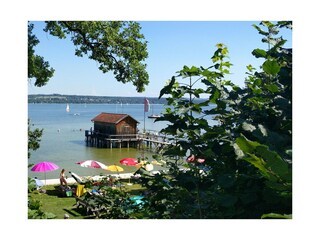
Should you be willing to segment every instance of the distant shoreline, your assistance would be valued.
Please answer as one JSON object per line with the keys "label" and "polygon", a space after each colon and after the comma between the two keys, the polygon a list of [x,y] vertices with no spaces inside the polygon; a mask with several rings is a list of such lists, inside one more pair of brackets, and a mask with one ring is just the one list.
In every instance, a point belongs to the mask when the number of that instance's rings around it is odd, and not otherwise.
{"label": "distant shoreline", "polygon": [[[90,104],[144,104],[145,97],[133,97],[111,96],[102,96],[80,95],[73,95],[53,94],[28,94],[28,103],[64,103],[64,104],[68,103]],[[165,104],[167,103],[166,99],[154,97],[147,97],[150,104]]]}

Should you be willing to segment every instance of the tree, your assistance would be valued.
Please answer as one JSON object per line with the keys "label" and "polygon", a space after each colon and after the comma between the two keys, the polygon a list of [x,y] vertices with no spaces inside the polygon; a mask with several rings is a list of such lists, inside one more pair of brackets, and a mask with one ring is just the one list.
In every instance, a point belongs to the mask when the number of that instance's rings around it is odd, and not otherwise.
{"label": "tree", "polygon": [[[264,58],[261,72],[256,71],[252,66],[248,66],[248,77],[246,81],[246,86],[242,88],[225,79],[232,64],[228,61],[228,49],[224,44],[218,44],[212,59],[213,65],[207,68],[193,66],[189,67],[185,66],[168,83],[161,91],[159,97],[167,96],[168,105],[162,117],[157,120],[170,122],[161,132],[175,137],[176,144],[164,151],[163,155],[169,169],[154,177],[144,176],[141,181],[151,193],[145,206],[150,218],[250,218],[273,217],[290,218],[292,211],[292,116],[291,112],[292,104],[292,49],[287,49],[283,47],[285,40],[276,36],[282,27],[291,28],[291,22],[283,22],[273,23],[264,21],[260,23],[267,30],[254,26],[263,37],[262,41],[268,44],[267,50],[256,49],[252,52],[254,56]],[[200,81],[205,87],[196,87]],[[208,95],[206,99],[201,98],[202,93]]]}
{"label": "tree", "polygon": [[[44,31],[48,32],[52,35],[65,40],[69,35],[75,47],[75,56],[82,57],[87,54],[89,58],[95,61],[99,64],[99,69],[104,73],[112,71],[117,81],[125,83],[132,82],[138,92],[143,92],[146,86],[149,82],[148,75],[144,61],[148,56],[147,49],[147,43],[144,39],[144,35],[140,33],[140,26],[137,22],[117,21],[47,21]],[[50,66],[48,62],[44,61],[43,57],[35,55],[34,47],[40,42],[32,32],[34,25],[30,22],[28,25],[28,79],[35,78],[35,86],[39,87],[44,86],[53,75],[54,71]]]}
{"label": "tree", "polygon": [[30,123],[30,119],[28,119],[28,157],[29,159],[31,155],[31,151],[33,151],[37,150],[40,146],[41,137],[43,132],[43,129],[39,129],[37,128],[33,130],[31,130]]}
{"label": "tree", "polygon": [[72,41],[76,48],[75,53],[76,56],[83,57],[83,55],[88,55],[89,59],[95,60],[99,65],[99,69],[104,73],[111,71],[113,72],[117,81],[125,83],[132,82],[138,92],[143,92],[146,86],[149,82],[146,70],[146,65],[142,62],[148,57],[147,48],[147,44],[144,40],[144,36],[140,33],[140,26],[137,22],[115,21],[47,21],[46,26],[44,30],[52,35],[63,39],[70,35]]}
{"label": "tree", "polygon": [[35,54],[35,52],[34,47],[39,44],[39,40],[38,39],[32,32],[34,25],[30,23],[28,25],[28,78],[29,80],[34,78],[35,80],[34,86],[40,87],[46,85],[49,80],[53,75],[54,73],[54,69],[50,67],[49,63],[48,62],[44,60],[44,58],[40,56]]}

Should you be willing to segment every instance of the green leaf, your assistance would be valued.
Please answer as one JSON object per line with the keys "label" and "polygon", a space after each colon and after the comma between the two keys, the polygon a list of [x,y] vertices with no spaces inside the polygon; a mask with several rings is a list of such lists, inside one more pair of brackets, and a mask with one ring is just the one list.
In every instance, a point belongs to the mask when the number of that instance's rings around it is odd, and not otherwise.
{"label": "green leaf", "polygon": [[184,69],[180,71],[181,76],[186,77],[194,76],[198,76],[200,73],[200,69],[194,66],[193,65],[190,69],[188,66],[184,66],[183,68]]}
{"label": "green leaf", "polygon": [[268,74],[270,74],[274,76],[279,72],[281,68],[279,64],[275,61],[268,60],[264,62],[262,66],[264,71]]}
{"label": "green leaf", "polygon": [[170,93],[170,91],[175,82],[175,77],[172,77],[171,80],[168,85],[166,85],[162,90],[161,88],[160,94],[158,98],[160,99],[164,94],[166,94]]}
{"label": "green leaf", "polygon": [[252,55],[253,55],[257,58],[266,58],[267,56],[267,52],[264,50],[260,49],[256,49],[252,51]]}
{"label": "green leaf", "polygon": [[270,213],[268,214],[263,214],[261,218],[263,219],[265,218],[269,218],[284,219],[292,219],[292,214],[280,214],[274,213]]}
{"label": "green leaf", "polygon": [[209,98],[210,102],[215,104],[217,100],[220,96],[221,95],[219,90],[218,90],[215,86],[213,91],[212,89],[212,93],[211,96]]}
{"label": "green leaf", "polygon": [[282,176],[288,174],[288,165],[276,152],[269,150],[267,146],[258,146],[256,149],[258,154],[266,161],[266,168],[277,174],[277,175],[281,177]]}
{"label": "green leaf", "polygon": [[279,91],[279,89],[277,85],[275,84],[269,84],[267,85],[266,86],[266,87],[270,92],[275,93]]}
{"label": "green leaf", "polygon": [[258,30],[259,34],[266,36],[270,35],[269,34],[269,33],[264,31],[259,27],[255,24],[251,25]]}
{"label": "green leaf", "polygon": [[251,141],[246,138],[241,134],[241,136],[236,139],[236,143],[243,152],[248,153],[253,153],[256,147],[260,145],[259,143]]}
{"label": "green leaf", "polygon": [[245,67],[247,68],[249,72],[251,72],[255,70],[257,70],[250,64],[247,66]]}
{"label": "green leaf", "polygon": [[266,186],[269,188],[274,189],[278,191],[285,191],[291,188],[291,186],[286,184],[281,183],[283,182],[279,183],[280,182],[269,180],[271,181],[266,181]]}
{"label": "green leaf", "polygon": [[269,175],[268,171],[265,166],[266,163],[265,162],[262,158],[258,157],[253,154],[247,154],[251,157],[246,157],[242,159],[250,163],[260,170],[260,171],[264,176],[269,177]]}

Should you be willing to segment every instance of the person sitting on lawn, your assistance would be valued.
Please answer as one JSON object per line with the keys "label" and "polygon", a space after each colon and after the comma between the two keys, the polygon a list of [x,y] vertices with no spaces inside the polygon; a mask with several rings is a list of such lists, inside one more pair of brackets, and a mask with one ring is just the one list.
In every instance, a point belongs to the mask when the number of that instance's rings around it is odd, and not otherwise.
{"label": "person sitting on lawn", "polygon": [[65,177],[65,172],[64,174],[65,170],[66,169],[62,169],[60,173],[60,185],[62,185],[63,186],[64,184],[67,188],[68,185]]}

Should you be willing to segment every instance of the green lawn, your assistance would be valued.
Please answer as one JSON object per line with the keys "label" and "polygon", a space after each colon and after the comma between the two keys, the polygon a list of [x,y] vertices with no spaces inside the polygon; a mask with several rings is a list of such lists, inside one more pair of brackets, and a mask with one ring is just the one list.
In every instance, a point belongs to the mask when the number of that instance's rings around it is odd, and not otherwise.
{"label": "green lawn", "polygon": [[[56,215],[56,219],[63,219],[65,214],[69,215],[70,219],[84,219],[93,218],[93,216],[87,216],[85,212],[82,208],[77,209],[76,205],[76,201],[74,197],[63,197],[59,196],[59,192],[56,189],[57,186],[50,185],[45,187],[47,193],[40,193],[37,191],[27,194],[31,197],[36,200],[40,200],[42,205],[41,209],[46,212],[52,213]],[[131,193],[132,195],[136,195],[140,193],[144,189],[138,184],[128,185],[124,182],[124,187],[122,187],[122,190]],[[76,185],[70,187],[76,187]]]}

